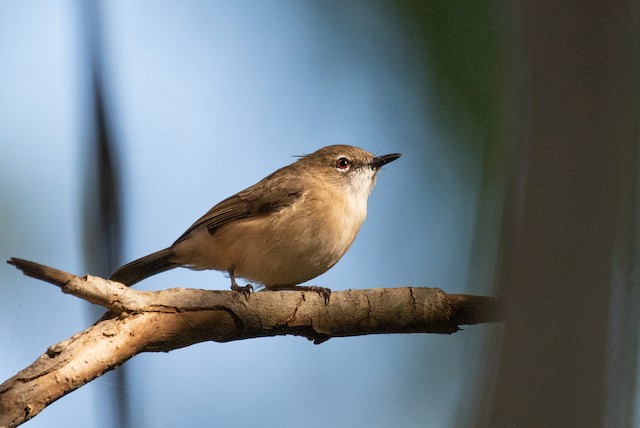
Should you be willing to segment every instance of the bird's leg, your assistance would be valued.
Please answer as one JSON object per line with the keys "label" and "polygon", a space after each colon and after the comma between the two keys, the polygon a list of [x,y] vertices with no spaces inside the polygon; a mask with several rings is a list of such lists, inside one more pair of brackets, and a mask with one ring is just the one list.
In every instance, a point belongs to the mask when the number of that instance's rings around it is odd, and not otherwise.
{"label": "bird's leg", "polygon": [[331,294],[331,290],[328,288],[316,286],[309,286],[287,285],[277,285],[275,286],[268,286],[267,289],[274,291],[285,291],[283,290],[292,291],[308,291],[317,292],[324,300],[325,305],[328,305],[330,298]]}
{"label": "bird's leg", "polygon": [[247,284],[244,286],[239,286],[236,281],[233,269],[228,271],[231,281],[231,290],[234,291],[238,292],[245,296],[246,299],[248,300],[253,290],[253,286],[251,284]]}

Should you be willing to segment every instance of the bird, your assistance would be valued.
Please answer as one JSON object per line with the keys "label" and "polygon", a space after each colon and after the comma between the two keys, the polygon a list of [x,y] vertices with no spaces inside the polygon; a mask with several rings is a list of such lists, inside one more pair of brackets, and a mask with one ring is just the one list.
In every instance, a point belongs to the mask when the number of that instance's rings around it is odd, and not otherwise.
{"label": "bird", "polygon": [[196,221],[170,246],[124,265],[114,271],[108,279],[130,286],[153,275],[178,267],[183,267],[195,270],[214,270],[228,273],[231,283],[231,290],[244,294],[248,299],[254,287],[250,284],[239,286],[235,278],[242,278],[273,291],[290,290],[318,292],[327,305],[332,291],[326,287],[298,285],[314,278],[332,268],[349,249],[366,218],[368,198],[374,186],[381,167],[399,158],[399,153],[377,156],[358,147],[346,145],[330,145],[301,157],[293,163],[277,170],[255,184],[218,203]]}

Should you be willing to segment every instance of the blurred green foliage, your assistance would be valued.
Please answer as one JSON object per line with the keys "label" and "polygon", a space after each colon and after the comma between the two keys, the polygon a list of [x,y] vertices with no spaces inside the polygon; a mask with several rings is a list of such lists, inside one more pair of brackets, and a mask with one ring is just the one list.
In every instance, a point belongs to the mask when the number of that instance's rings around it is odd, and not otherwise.
{"label": "blurred green foliage", "polygon": [[[432,103],[450,112],[460,103],[467,109],[484,135],[484,141],[469,139],[464,142],[473,145],[494,143],[499,121],[501,84],[500,41],[504,20],[504,10],[494,2],[399,0],[396,5],[407,21],[412,23],[419,32],[420,41],[428,55],[427,60],[436,80],[437,100]],[[451,118],[468,118],[467,115],[450,114]],[[457,128],[456,124],[452,123],[453,128]]]}

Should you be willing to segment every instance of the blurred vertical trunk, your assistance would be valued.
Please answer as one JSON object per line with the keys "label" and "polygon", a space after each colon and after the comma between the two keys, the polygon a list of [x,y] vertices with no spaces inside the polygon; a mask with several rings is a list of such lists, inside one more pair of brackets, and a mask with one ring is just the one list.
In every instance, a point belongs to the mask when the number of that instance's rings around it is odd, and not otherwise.
{"label": "blurred vertical trunk", "polygon": [[[121,262],[122,243],[121,214],[121,200],[115,143],[112,136],[112,121],[108,114],[103,56],[102,22],[99,2],[81,1],[79,5],[85,38],[89,87],[88,101],[92,114],[92,127],[88,131],[88,139],[82,158],[86,160],[83,181],[83,233],[85,265],[88,272],[106,278]],[[114,372],[106,375],[102,383],[116,385],[106,394],[107,400],[99,399],[100,413],[111,415],[110,425],[117,427],[126,427],[131,426],[127,393],[127,376],[123,366]],[[104,311],[91,306],[88,310],[92,321],[96,320]],[[105,404],[106,400],[112,406],[110,411]],[[109,422],[102,420],[106,427]]]}
{"label": "blurred vertical trunk", "polygon": [[638,103],[636,10],[633,1],[573,3],[538,1],[521,3],[523,42],[528,79],[525,84],[528,105],[522,121],[519,153],[511,188],[505,207],[499,292],[508,300],[507,322],[500,343],[489,357],[498,362],[492,394],[483,394],[486,415],[480,419],[489,426],[632,426],[635,395],[639,299],[635,279],[637,236],[636,220]]}

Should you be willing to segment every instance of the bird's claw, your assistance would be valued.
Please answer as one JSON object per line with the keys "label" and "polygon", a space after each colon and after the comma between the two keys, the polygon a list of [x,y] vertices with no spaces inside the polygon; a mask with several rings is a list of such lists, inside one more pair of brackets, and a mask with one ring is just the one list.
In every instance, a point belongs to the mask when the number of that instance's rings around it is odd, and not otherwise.
{"label": "bird's claw", "polygon": [[239,293],[243,295],[244,295],[245,299],[249,300],[250,296],[253,291],[254,290],[252,285],[251,284],[247,284],[244,286],[240,286],[235,283],[234,282],[231,286],[231,290]]}
{"label": "bird's claw", "polygon": [[322,287],[318,286],[310,286],[308,290],[316,292],[323,298],[325,306],[329,304],[330,297],[332,292],[329,288]]}

